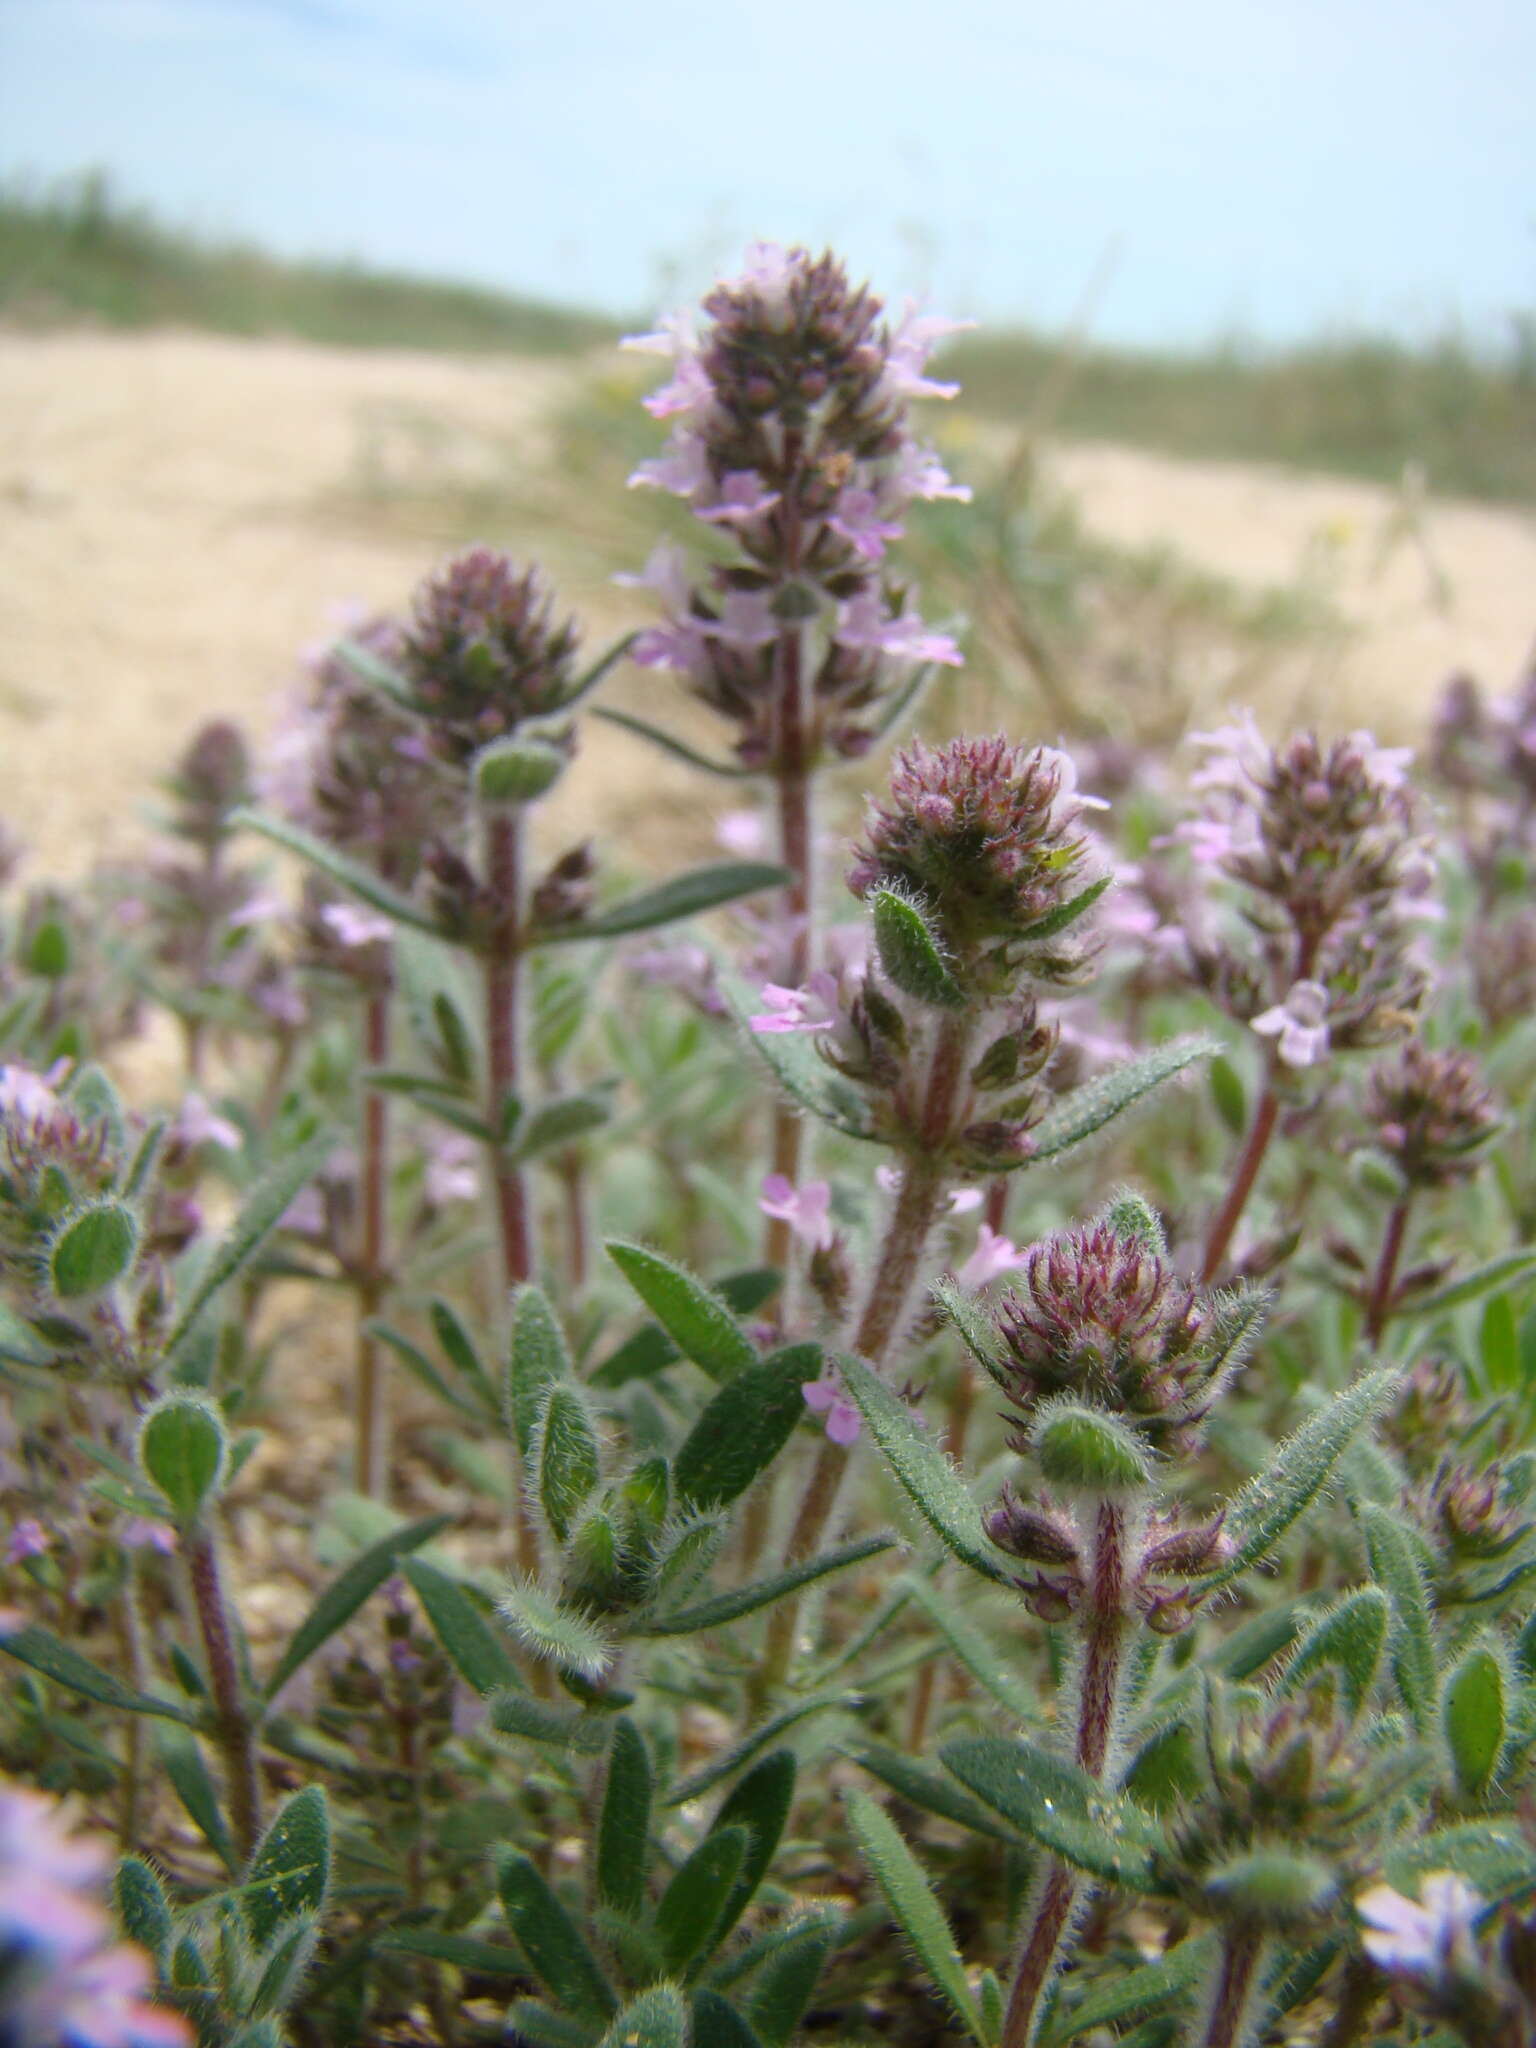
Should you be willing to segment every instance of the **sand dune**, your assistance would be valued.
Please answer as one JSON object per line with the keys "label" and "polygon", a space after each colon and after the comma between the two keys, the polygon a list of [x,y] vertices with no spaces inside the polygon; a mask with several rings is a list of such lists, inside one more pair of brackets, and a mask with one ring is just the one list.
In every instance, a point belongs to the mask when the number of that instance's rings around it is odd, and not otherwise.
{"label": "sand dune", "polygon": [[[334,516],[336,500],[366,492],[380,465],[449,463],[459,478],[479,446],[538,468],[550,409],[572,388],[577,371],[555,363],[326,350],[295,344],[166,335],[0,337],[0,754],[6,769],[0,812],[35,848],[38,870],[69,873],[141,836],[143,805],[179,742],[201,717],[227,712],[262,726],[294,673],[295,650],[335,629],[339,601],[397,608],[432,558],[415,537]],[[1536,520],[1526,513],[1432,503],[1408,538],[1397,532],[1398,499],[1368,486],[1247,466],[1176,461],[1122,448],[1081,446],[1054,451],[1057,474],[1080,497],[1087,524],[1115,540],[1167,543],[1193,562],[1260,585],[1287,582],[1306,568],[1356,629],[1342,672],[1348,703],[1395,735],[1412,728],[1449,667],[1466,664],[1502,688],[1525,653],[1536,610]],[[629,742],[611,731],[594,737],[583,776],[617,793],[605,819],[684,786],[648,757],[642,776]],[[561,575],[567,597],[606,628],[616,619],[613,596],[556,532],[490,536],[539,551]]]}

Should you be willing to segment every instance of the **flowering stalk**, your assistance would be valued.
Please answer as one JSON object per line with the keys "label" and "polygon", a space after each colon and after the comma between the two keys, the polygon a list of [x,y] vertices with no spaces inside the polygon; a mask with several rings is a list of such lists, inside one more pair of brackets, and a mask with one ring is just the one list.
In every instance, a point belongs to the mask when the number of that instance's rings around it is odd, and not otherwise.
{"label": "flowering stalk", "polygon": [[[364,1085],[359,1166],[360,1226],[356,1280],[358,1307],[356,1362],[355,1468],[358,1491],[377,1498],[385,1491],[388,1456],[388,1415],[383,1373],[383,1348],[370,1329],[388,1283],[389,1116],[387,1098],[379,1088]],[[368,996],[363,1025],[364,1058],[368,1066],[378,1070],[389,1064],[391,995],[387,985]]]}

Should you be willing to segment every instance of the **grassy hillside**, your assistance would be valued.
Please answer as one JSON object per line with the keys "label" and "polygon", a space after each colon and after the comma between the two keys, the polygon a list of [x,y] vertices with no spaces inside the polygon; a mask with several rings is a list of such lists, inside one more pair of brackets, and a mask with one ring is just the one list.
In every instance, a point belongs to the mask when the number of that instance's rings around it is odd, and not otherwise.
{"label": "grassy hillside", "polygon": [[[1409,464],[1420,464],[1433,491],[1536,504],[1536,318],[1515,323],[1510,346],[1495,360],[1454,340],[1420,351],[1381,338],[1332,341],[1278,354],[1225,349],[1172,357],[1088,347],[1065,358],[1055,344],[1023,332],[997,332],[969,338],[951,350],[946,365],[964,382],[966,406],[981,415],[1081,437],[1123,440],[1178,454],[1264,460],[1395,483]],[[102,176],[90,174],[40,194],[0,187],[0,322],[35,329],[90,322],[113,327],[191,326],[241,335],[284,334],[324,344],[549,353],[610,341],[618,330],[607,320],[482,289],[334,263],[287,263],[247,248],[202,242],[117,199]]]}

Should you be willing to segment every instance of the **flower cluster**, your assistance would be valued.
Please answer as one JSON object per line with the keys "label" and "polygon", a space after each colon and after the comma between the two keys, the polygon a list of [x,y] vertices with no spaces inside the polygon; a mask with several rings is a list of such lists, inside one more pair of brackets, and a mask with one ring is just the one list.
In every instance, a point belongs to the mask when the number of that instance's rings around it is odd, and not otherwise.
{"label": "flower cluster", "polygon": [[[630,479],[685,498],[701,521],[733,542],[736,556],[696,582],[680,549],[663,545],[634,582],[655,591],[667,608],[667,622],[639,637],[635,660],[684,675],[695,694],[738,727],[737,752],[749,766],[773,766],[790,750],[803,768],[827,750],[850,758],[866,751],[879,727],[878,706],[922,664],[960,662],[954,640],[926,626],[883,561],[913,499],[966,498],[932,450],[913,440],[905,419],[910,398],[952,396],[955,388],[923,374],[928,353],[954,324],[910,311],[893,333],[870,292],[854,287],[833,257],[757,244],[741,277],[718,286],[705,301],[702,333],[680,318],[627,345],[670,357],[673,375],[646,402],[653,415],[674,422],[667,447]],[[806,730],[785,734],[780,716],[785,648],[808,688]]]}
{"label": "flower cluster", "polygon": [[553,598],[535,566],[520,570],[503,554],[482,545],[460,554],[421,587],[400,650],[401,666],[436,747],[452,764],[463,765],[486,744],[508,737],[526,722],[556,715],[570,702],[576,686],[573,670],[577,641],[574,622],[556,623]]}
{"label": "flower cluster", "polygon": [[1190,935],[1196,975],[1223,1007],[1273,1039],[1281,1069],[1319,1065],[1333,1051],[1383,1044],[1403,1034],[1424,994],[1428,977],[1413,948],[1414,923],[1437,913],[1430,896],[1435,871],[1421,831],[1418,807],[1405,779],[1409,750],[1380,747],[1363,731],[1327,743],[1309,732],[1271,749],[1250,719],[1196,738],[1208,757],[1192,780],[1205,799],[1205,811],[1176,830],[1198,863],[1245,888],[1243,939]]}
{"label": "flower cluster", "polygon": [[57,1807],[48,1798],[9,1784],[0,1784],[0,2033],[10,2048],[184,2048],[194,2038],[184,2019],[150,2002],[154,1974],[148,1957],[137,1947],[112,1940],[112,1919],[99,1898],[111,1861],[102,1846],[70,1833]]}
{"label": "flower cluster", "polygon": [[1472,1176],[1499,1123],[1492,1096],[1483,1083],[1476,1059],[1458,1050],[1432,1051],[1416,1037],[1409,1039],[1394,1059],[1373,1069],[1367,1084],[1365,1115],[1377,1143],[1393,1161],[1409,1188],[1444,1188]]}

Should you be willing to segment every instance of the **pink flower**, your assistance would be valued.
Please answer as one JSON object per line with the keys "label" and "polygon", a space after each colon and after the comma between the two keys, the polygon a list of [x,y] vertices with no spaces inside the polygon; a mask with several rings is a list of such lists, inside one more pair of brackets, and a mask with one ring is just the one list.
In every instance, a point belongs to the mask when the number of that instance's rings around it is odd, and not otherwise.
{"label": "pink flower", "polygon": [[170,1135],[177,1143],[190,1150],[208,1142],[228,1151],[239,1151],[243,1145],[243,1134],[233,1122],[213,1111],[201,1093],[192,1090],[186,1097],[171,1127]]}
{"label": "pink flower", "polygon": [[765,1011],[749,1018],[749,1029],[760,1035],[830,1029],[833,1023],[828,997],[833,992],[820,985],[831,981],[831,976],[817,975],[801,990],[770,983],[764,985],[760,998],[766,1006]]}
{"label": "pink flower", "polygon": [[765,850],[768,840],[767,824],[760,812],[739,810],[723,814],[715,821],[715,838],[722,848],[739,857],[748,858],[759,855]]}
{"label": "pink flower", "polygon": [[902,499],[915,498],[926,501],[948,500],[967,503],[972,499],[971,487],[955,484],[935,449],[921,444],[907,441],[898,453],[886,480],[887,491],[892,497]]}
{"label": "pink flower", "polygon": [[1008,1239],[983,1222],[979,1226],[976,1247],[955,1275],[958,1286],[968,1290],[979,1291],[1002,1273],[1024,1266],[1028,1257]]}
{"label": "pink flower", "polygon": [[[260,924],[284,921],[287,915],[287,904],[284,898],[274,890],[260,890],[231,913],[227,921],[231,930],[246,929]],[[292,806],[281,806],[286,810],[292,811]]]}
{"label": "pink flower", "polygon": [[649,590],[659,597],[670,611],[684,612],[689,604],[692,587],[685,552],[674,542],[664,540],[656,544],[640,572],[618,572],[612,579],[619,586]]}
{"label": "pink flower", "polygon": [[868,649],[900,659],[960,666],[964,660],[956,642],[949,636],[927,627],[918,615],[909,611],[890,617],[877,590],[864,591],[839,606],[835,638],[846,647]]}
{"label": "pink flower", "polygon": [[424,1193],[432,1207],[445,1207],[454,1202],[472,1202],[478,1198],[480,1185],[478,1166],[479,1147],[475,1140],[466,1134],[447,1132],[432,1138],[424,1179]]}
{"label": "pink flower", "polygon": [[19,1122],[35,1123],[47,1121],[60,1112],[62,1105],[49,1082],[62,1076],[57,1065],[46,1078],[21,1065],[0,1065],[0,1113]]}
{"label": "pink flower", "polygon": [[825,1416],[825,1432],[829,1440],[845,1448],[851,1446],[861,1434],[862,1419],[858,1410],[830,1379],[802,1383],[802,1397],[812,1412]]}
{"label": "pink flower", "polygon": [[638,465],[628,480],[630,486],[656,488],[677,496],[691,498],[711,485],[712,480],[705,443],[698,435],[685,429],[676,429],[662,452]]}
{"label": "pink flower", "polygon": [[15,1522],[6,1549],[6,1562],[11,1565],[45,1554],[51,1547],[51,1538],[41,1522],[34,1517],[22,1517]]}
{"label": "pink flower", "polygon": [[1430,1978],[1474,1974],[1477,1968],[1476,1921],[1484,1902],[1458,1873],[1440,1872],[1424,1876],[1420,1886],[1422,1903],[1415,1902],[1382,1883],[1358,1896],[1355,1909],[1367,1924],[1361,1945],[1383,1970]]}
{"label": "pink flower", "polygon": [[923,374],[929,356],[937,343],[948,335],[969,329],[975,323],[919,313],[915,301],[909,301],[897,326],[891,337],[885,381],[890,391],[898,396],[949,399],[958,394],[959,384],[933,381]]}
{"label": "pink flower", "polygon": [[388,941],[394,937],[394,925],[388,917],[349,904],[339,903],[324,906],[320,913],[321,920],[340,944],[350,949]]}
{"label": "pink flower", "polygon": [[1189,733],[1191,743],[1206,750],[1209,759],[1190,777],[1191,787],[1197,790],[1213,789],[1244,797],[1249,795],[1269,764],[1270,750],[1251,711],[1243,709],[1232,724],[1205,732]]}
{"label": "pink flower", "polygon": [[133,1517],[125,1524],[121,1532],[120,1540],[125,1546],[135,1549],[150,1549],[162,1555],[174,1555],[178,1546],[176,1531],[164,1523],[140,1517]]}
{"label": "pink flower", "polygon": [[868,561],[877,561],[883,556],[887,543],[902,537],[905,529],[898,521],[881,517],[882,507],[876,493],[868,489],[851,487],[843,490],[826,524]]}
{"label": "pink flower", "polygon": [[1286,1064],[1299,1069],[1323,1062],[1329,1053],[1328,993],[1324,985],[1312,980],[1302,980],[1294,984],[1283,1002],[1251,1020],[1251,1028],[1262,1035],[1277,1037],[1277,1056]]}
{"label": "pink flower", "polygon": [[727,593],[722,604],[720,621],[713,628],[705,627],[709,636],[731,646],[753,648],[768,644],[778,637],[780,624],[771,611],[769,599],[760,591],[733,591]]}
{"label": "pink flower", "polygon": [[698,516],[705,521],[723,524],[737,524],[749,521],[779,502],[780,493],[765,490],[762,479],[754,469],[728,472],[721,480],[719,496],[715,504],[698,508]]}
{"label": "pink flower", "polygon": [[797,1190],[782,1174],[770,1174],[764,1179],[758,1206],[763,1215],[788,1223],[794,1235],[814,1249],[826,1249],[832,1244],[834,1235],[830,1217],[831,1188],[826,1181],[812,1181]]}

